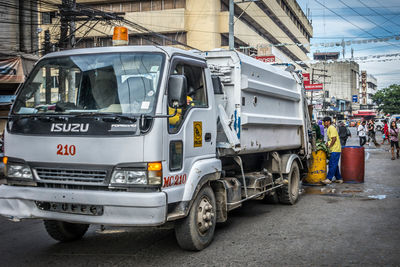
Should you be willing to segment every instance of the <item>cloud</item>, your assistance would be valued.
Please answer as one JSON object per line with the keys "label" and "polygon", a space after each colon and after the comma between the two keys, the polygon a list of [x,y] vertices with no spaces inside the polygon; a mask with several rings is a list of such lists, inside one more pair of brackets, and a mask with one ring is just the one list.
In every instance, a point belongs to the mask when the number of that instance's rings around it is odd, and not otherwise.
{"label": "cloud", "polygon": [[[319,18],[313,21],[313,27],[314,31],[313,36],[318,37],[333,38],[331,39],[346,37],[346,38],[353,37],[357,37],[361,35],[366,35],[363,31],[358,28],[350,23],[342,19],[338,18],[327,18],[324,20],[323,18]],[[367,31],[375,26],[372,23],[358,19],[352,19],[351,22],[361,28]]]}
{"label": "cloud", "polygon": [[366,70],[368,74],[371,74],[377,78],[378,85],[378,89],[381,89],[387,87],[392,84],[400,84],[400,59],[395,61],[379,62],[374,62],[360,63],[360,70]]}

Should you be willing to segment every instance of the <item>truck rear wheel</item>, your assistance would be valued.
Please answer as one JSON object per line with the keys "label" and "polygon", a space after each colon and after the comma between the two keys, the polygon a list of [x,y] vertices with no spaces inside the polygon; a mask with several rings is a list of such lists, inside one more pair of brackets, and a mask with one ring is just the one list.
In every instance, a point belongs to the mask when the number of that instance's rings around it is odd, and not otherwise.
{"label": "truck rear wheel", "polygon": [[200,191],[197,196],[187,217],[175,223],[175,233],[177,241],[181,248],[186,250],[199,251],[208,246],[212,241],[214,234],[216,222],[216,202],[214,193],[209,185],[205,185]]}
{"label": "truck rear wheel", "polygon": [[294,205],[297,201],[299,197],[300,172],[297,161],[293,161],[289,174],[285,175],[284,174],[284,178],[288,180],[288,184],[285,185],[278,190],[278,193],[279,201],[284,204]]}
{"label": "truck rear wheel", "polygon": [[44,220],[44,222],[45,228],[48,234],[54,239],[61,242],[67,242],[77,240],[82,238],[87,231],[89,226],[88,224],[79,224],[71,223],[60,221],[48,220]]}

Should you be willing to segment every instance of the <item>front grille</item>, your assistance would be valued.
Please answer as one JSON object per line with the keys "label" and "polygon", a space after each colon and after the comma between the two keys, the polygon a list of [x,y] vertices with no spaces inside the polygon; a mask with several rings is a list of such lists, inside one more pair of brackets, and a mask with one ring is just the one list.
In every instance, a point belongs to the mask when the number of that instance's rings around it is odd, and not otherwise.
{"label": "front grille", "polygon": [[107,175],[107,170],[89,170],[69,169],[47,168],[35,168],[34,171],[36,175],[38,180],[44,182],[56,182],[78,184],[103,184],[104,181]]}

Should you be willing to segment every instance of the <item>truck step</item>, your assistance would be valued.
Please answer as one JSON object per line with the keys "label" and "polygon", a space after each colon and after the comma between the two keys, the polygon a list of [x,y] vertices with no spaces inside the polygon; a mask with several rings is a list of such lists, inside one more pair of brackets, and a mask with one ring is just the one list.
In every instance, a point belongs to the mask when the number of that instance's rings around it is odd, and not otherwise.
{"label": "truck step", "polygon": [[[267,172],[252,172],[248,173],[244,173],[246,185],[242,184],[243,189],[245,185],[247,187],[247,191],[248,197],[258,194],[264,191],[269,188],[274,186],[274,182],[271,174]],[[246,195],[244,194],[244,190],[242,190],[242,198],[246,198]],[[260,196],[255,198],[263,198],[263,197],[262,193]],[[241,177],[239,176],[237,178],[240,182]]]}

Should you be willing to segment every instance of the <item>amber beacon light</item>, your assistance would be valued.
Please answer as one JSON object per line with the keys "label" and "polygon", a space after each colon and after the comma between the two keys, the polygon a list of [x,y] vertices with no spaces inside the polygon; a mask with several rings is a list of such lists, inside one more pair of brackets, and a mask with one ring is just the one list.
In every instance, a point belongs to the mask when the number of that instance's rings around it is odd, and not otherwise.
{"label": "amber beacon light", "polygon": [[114,46],[125,45],[129,44],[128,43],[128,30],[126,27],[118,26],[116,27],[114,27],[114,31],[112,41]]}

